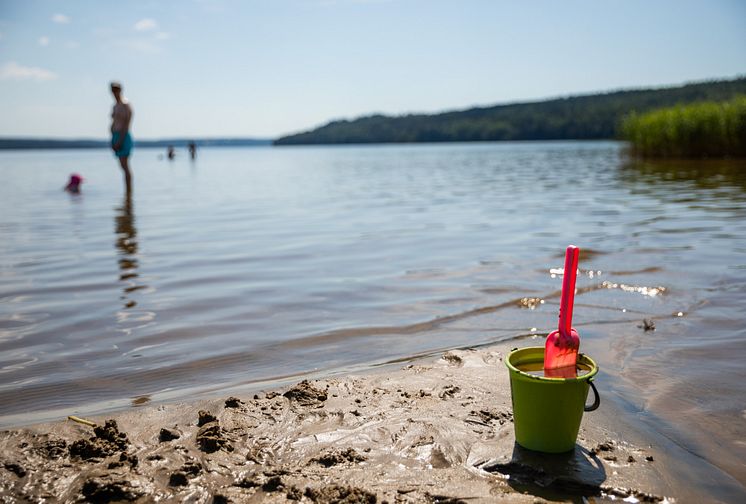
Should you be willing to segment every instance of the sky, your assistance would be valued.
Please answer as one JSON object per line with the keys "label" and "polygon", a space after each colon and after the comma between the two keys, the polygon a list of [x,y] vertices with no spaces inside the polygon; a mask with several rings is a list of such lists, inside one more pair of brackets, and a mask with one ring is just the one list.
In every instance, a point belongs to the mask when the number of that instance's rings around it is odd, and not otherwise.
{"label": "sky", "polygon": [[106,138],[112,101],[107,83],[119,79],[134,109],[133,132],[134,138],[201,137],[244,137],[271,138],[316,127],[332,120],[378,113],[392,114],[425,113],[615,89],[679,84],[684,82],[746,75],[746,2],[738,0],[562,0],[505,1],[495,0],[236,0],[122,1],[0,0],[0,136],[59,138]]}

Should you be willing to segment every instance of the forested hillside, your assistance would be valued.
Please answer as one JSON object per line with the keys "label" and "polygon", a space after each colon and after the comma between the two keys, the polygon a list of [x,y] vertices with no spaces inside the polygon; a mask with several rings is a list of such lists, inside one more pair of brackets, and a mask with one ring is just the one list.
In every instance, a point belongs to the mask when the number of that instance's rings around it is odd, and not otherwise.
{"label": "forested hillside", "polygon": [[434,142],[462,141],[585,139],[607,139],[616,137],[622,120],[627,114],[680,104],[704,101],[723,101],[740,94],[746,94],[746,77],[732,80],[701,82],[666,88],[629,90],[553,99],[538,102],[507,104],[434,114],[416,114],[400,116],[373,115],[351,120],[337,120],[310,131],[282,137],[276,140],[274,145],[313,144]]}

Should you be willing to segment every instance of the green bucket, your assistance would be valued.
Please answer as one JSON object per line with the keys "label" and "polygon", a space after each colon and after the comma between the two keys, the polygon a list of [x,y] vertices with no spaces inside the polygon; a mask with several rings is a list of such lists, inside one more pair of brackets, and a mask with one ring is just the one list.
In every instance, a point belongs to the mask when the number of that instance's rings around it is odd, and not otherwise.
{"label": "green bucket", "polygon": [[[543,369],[544,347],[530,347],[513,350],[504,361],[509,370],[510,377],[515,435],[517,443],[527,449],[548,453],[563,453],[574,449],[583,413],[597,409],[600,403],[598,392],[592,382],[598,371],[596,363],[586,355],[580,354],[578,358],[578,368],[589,372],[576,378],[550,378],[531,374],[526,371]],[[595,399],[593,404],[589,406],[585,404],[589,388],[593,388]]]}

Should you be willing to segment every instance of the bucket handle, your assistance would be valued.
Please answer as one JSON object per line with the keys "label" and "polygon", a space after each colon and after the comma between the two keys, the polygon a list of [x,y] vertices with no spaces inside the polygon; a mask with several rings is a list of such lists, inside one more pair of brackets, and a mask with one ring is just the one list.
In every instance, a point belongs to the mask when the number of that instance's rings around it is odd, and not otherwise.
{"label": "bucket handle", "polygon": [[593,403],[589,406],[584,406],[584,412],[588,412],[596,410],[600,405],[600,396],[593,382],[589,380],[589,383],[593,391],[594,395],[594,399]]}

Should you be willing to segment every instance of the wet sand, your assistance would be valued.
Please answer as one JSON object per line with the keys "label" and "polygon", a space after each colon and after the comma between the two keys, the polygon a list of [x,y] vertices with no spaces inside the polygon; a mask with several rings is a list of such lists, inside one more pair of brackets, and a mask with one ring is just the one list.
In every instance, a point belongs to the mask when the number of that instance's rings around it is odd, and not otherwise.
{"label": "wet sand", "polygon": [[630,502],[686,501],[697,494],[687,493],[668,470],[674,462],[650,446],[625,423],[610,401],[603,402],[600,410],[585,414],[575,452],[561,455],[540,454],[519,448],[514,442],[509,379],[502,359],[510,348],[496,345],[485,349],[458,350],[398,368],[390,367],[368,374],[303,381],[292,386],[250,395],[201,402],[142,407],[107,418],[93,418],[96,428],[68,420],[0,432],[0,488],[4,502],[150,501],[179,502],[313,502],[317,503],[428,502],[542,502],[547,499],[606,501],[626,499]]}

